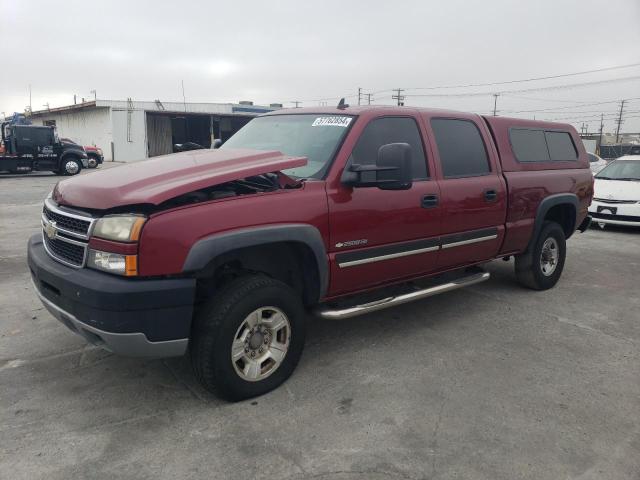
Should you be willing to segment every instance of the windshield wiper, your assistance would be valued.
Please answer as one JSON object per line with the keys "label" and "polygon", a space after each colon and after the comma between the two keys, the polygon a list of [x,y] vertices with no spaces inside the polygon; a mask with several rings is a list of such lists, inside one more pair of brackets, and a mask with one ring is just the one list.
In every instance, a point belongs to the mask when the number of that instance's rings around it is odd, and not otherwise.
{"label": "windshield wiper", "polygon": [[617,178],[614,180],[627,181],[640,181],[640,178],[624,177],[620,177],[622,178]]}
{"label": "windshield wiper", "polygon": [[601,176],[595,176],[596,179],[613,180],[611,179],[613,178]]}

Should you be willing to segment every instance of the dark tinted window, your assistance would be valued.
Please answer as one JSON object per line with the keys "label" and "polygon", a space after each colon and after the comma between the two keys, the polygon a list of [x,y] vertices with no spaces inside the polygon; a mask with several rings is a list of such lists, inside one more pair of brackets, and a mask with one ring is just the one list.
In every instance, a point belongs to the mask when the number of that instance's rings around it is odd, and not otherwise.
{"label": "dark tinted window", "polygon": [[549,161],[550,159],[544,132],[543,130],[515,129],[511,129],[510,136],[512,147],[517,160],[521,162],[532,162]]}
{"label": "dark tinted window", "polygon": [[432,119],[431,124],[433,129],[445,178],[454,178],[484,175],[489,173],[490,169],[485,146],[477,126],[472,121],[451,119]]}
{"label": "dark tinted window", "polygon": [[16,129],[18,144],[26,146],[44,146],[51,145],[53,139],[52,134],[52,130],[49,128],[25,127],[18,127]]}
{"label": "dark tinted window", "polygon": [[577,153],[569,132],[546,131],[539,129],[524,129],[514,128],[510,130],[510,137],[512,148],[517,160],[521,162],[562,161],[571,161],[577,159]]}
{"label": "dark tinted window", "polygon": [[412,158],[413,180],[427,179],[426,161],[423,146],[417,124],[412,118],[389,117],[372,120],[365,128],[352,152],[351,163],[358,164],[375,164],[379,148],[384,145],[392,143],[408,143],[412,148]]}
{"label": "dark tinted window", "polygon": [[577,159],[577,153],[569,133],[565,132],[546,131],[545,134],[551,160],[556,161],[571,161]]}

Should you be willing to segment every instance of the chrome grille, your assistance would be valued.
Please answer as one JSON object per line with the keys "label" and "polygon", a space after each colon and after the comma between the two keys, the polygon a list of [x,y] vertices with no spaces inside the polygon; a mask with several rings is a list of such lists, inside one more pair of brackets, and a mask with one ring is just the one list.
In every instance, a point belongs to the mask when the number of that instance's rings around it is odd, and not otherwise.
{"label": "chrome grille", "polygon": [[56,222],[58,228],[77,233],[87,235],[91,224],[91,220],[83,220],[78,218],[65,215],[53,211],[45,205],[43,208],[43,214],[48,220]]}
{"label": "chrome grille", "polygon": [[86,244],[82,245],[78,242],[70,243],[70,242],[59,237],[50,238],[44,233],[43,238],[46,249],[52,257],[72,266],[78,267],[82,267],[84,264],[86,252]]}
{"label": "chrome grille", "polygon": [[79,269],[85,265],[87,254],[89,237],[96,219],[81,212],[77,213],[59,208],[50,199],[46,199],[42,216],[42,228],[43,242],[45,249],[50,256],[61,263]]}

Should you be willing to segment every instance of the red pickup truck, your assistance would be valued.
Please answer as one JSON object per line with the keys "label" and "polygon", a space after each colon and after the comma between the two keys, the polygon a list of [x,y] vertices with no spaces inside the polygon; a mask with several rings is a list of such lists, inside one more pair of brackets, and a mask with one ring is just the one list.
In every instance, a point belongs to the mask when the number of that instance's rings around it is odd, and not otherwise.
{"label": "red pickup truck", "polygon": [[88,340],[117,354],[156,357],[190,354],[195,373],[204,386],[233,401],[262,394],[280,385],[293,371],[303,351],[307,311],[328,319],[342,319],[488,280],[489,275],[478,266],[494,259],[515,256],[516,277],[526,286],[540,291],[555,286],[564,267],[567,238],[588,226],[587,209],[592,199],[593,181],[586,152],[573,126],[430,109],[340,106],[336,108],[282,110],[254,119],[217,150],[197,150],[169,155],[59,182],[42,209],[42,232],[29,239],[28,261],[37,294],[54,317]]}

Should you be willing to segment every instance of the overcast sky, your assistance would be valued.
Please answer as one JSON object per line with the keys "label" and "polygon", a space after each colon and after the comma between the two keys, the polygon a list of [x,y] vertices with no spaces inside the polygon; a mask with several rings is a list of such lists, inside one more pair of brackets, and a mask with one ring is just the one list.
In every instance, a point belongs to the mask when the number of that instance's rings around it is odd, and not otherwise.
{"label": "overcast sky", "polygon": [[[498,82],[564,74],[640,62],[640,0],[552,0],[332,1],[187,1],[70,1],[0,0],[0,37],[1,43],[0,112],[22,111],[29,102],[28,87],[31,83],[33,110],[73,103],[73,94],[90,99],[95,88],[98,98],[182,101],[181,79],[188,102],[235,102],[248,99],[263,104],[301,100],[304,106],[318,105],[321,98],[333,105],[340,96],[350,96],[349,103],[357,103],[357,87],[374,94],[373,103],[392,103],[390,88],[406,88],[406,104],[449,108],[487,113],[493,109],[493,93],[499,93],[498,114],[564,120],[578,125],[585,120],[592,132],[598,128],[600,111],[605,113],[605,132],[614,130],[614,115],[622,98],[639,98],[628,102],[623,130],[640,132],[640,66],[541,81],[481,87],[431,90],[411,90],[425,87]],[[531,91],[545,87],[577,84],[581,86]],[[449,94],[445,97],[412,97],[418,94]],[[450,96],[462,93],[484,93],[476,96]],[[592,84],[614,78],[617,82]]]}

